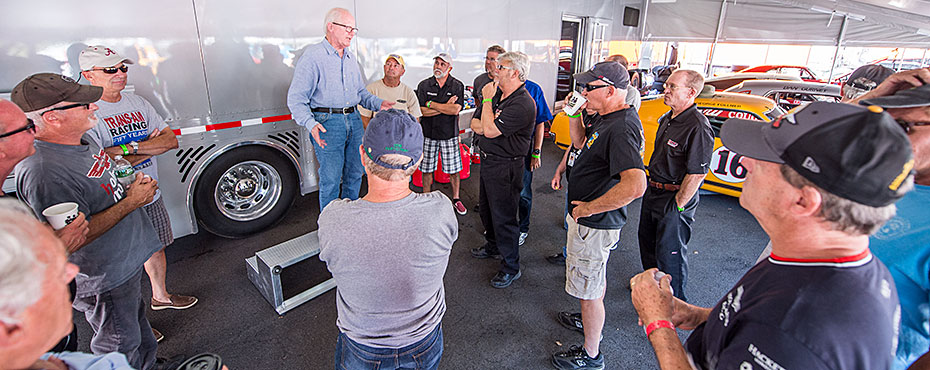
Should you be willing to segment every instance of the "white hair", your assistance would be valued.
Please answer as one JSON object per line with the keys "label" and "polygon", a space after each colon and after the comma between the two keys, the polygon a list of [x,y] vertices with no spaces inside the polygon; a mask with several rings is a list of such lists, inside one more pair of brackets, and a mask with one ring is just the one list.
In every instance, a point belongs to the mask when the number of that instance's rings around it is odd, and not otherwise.
{"label": "white hair", "polygon": [[518,71],[518,77],[520,81],[526,81],[530,67],[529,59],[527,55],[518,51],[513,51],[502,54],[498,58],[498,62],[508,61],[515,70]]}
{"label": "white hair", "polygon": [[35,252],[34,246],[36,242],[36,228],[41,226],[26,206],[14,199],[0,199],[0,321],[10,324],[16,324],[26,308],[36,303],[42,295],[42,290],[41,286],[44,279],[46,264],[40,261]]}
{"label": "white hair", "polygon": [[348,9],[342,8],[337,8],[333,8],[329,10],[326,14],[324,18],[324,34],[328,30],[327,28],[330,23],[337,22],[341,19],[344,14],[351,14]]}

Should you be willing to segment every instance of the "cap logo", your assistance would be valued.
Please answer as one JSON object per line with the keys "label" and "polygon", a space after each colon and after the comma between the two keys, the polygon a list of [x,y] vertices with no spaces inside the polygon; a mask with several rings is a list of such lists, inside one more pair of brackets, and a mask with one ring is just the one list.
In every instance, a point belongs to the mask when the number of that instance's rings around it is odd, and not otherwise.
{"label": "cap logo", "polygon": [[60,78],[65,81],[71,83],[75,83],[75,81],[71,78],[67,76],[61,75],[59,75]]}
{"label": "cap logo", "polygon": [[814,173],[818,173],[818,175],[821,171],[819,167],[814,160],[810,157],[806,157],[801,166],[804,168],[809,170]]}
{"label": "cap logo", "polygon": [[104,56],[107,56],[112,55],[117,53],[109,48],[105,48],[105,52]]}
{"label": "cap logo", "polygon": [[392,151],[409,152],[409,150],[405,148],[401,145],[401,144],[397,143],[390,146],[385,147],[386,152],[387,151]]}
{"label": "cap logo", "polygon": [[889,189],[893,191],[897,191],[901,184],[911,171],[914,165],[914,160],[912,159],[907,162],[903,165],[902,171],[892,182],[889,186]]}

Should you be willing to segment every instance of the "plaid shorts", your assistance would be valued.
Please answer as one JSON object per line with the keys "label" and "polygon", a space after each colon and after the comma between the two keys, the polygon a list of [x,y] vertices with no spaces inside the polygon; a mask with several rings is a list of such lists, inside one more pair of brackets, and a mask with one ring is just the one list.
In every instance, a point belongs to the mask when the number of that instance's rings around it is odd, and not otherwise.
{"label": "plaid shorts", "polygon": [[167,246],[173,243],[174,240],[169,217],[167,210],[161,197],[160,196],[157,200],[143,207],[150,218],[157,235],[163,246]]}
{"label": "plaid shorts", "polygon": [[421,173],[433,173],[437,168],[437,156],[441,154],[443,171],[448,174],[452,174],[460,172],[463,168],[458,136],[447,140],[436,140],[428,138],[424,138],[423,152],[424,157],[420,166]]}

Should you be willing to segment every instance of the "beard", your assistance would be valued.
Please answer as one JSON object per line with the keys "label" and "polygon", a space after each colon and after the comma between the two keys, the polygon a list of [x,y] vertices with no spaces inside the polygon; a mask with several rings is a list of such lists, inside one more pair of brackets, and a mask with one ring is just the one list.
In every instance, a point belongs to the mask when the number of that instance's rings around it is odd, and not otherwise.
{"label": "beard", "polygon": [[439,69],[434,69],[433,72],[434,77],[438,79],[441,78],[442,78],[448,75],[448,72],[445,72]]}

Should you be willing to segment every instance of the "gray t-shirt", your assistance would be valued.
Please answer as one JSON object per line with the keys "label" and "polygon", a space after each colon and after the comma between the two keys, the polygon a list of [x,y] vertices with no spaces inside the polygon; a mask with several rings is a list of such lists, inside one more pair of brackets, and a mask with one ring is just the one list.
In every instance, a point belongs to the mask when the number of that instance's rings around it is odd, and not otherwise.
{"label": "gray t-shirt", "polygon": [[[153,132],[160,131],[168,126],[148,101],[130,92],[122,92],[120,101],[113,103],[100,100],[95,103],[99,108],[95,113],[98,118],[98,124],[86,133],[98,143],[103,148],[124,144],[128,146],[131,141],[142,142],[148,139]],[[156,156],[152,157],[133,166],[136,171],[140,171],[157,181],[157,166]],[[160,197],[160,191],[156,191],[153,202]]]}
{"label": "gray t-shirt", "polygon": [[625,103],[633,107],[637,112],[640,108],[641,104],[641,97],[639,92],[636,88],[632,86],[628,86],[627,90],[627,94],[626,98]]}
{"label": "gray t-shirt", "polygon": [[[48,143],[40,140],[35,141],[36,153],[15,166],[17,193],[33,210],[40,220],[47,221],[40,213],[49,206],[64,202],[75,202],[90,222],[94,215],[114,205],[125,197],[125,190],[112,173],[112,163],[108,155],[94,142],[84,135],[84,145],[74,146]],[[162,248],[148,215],[141,208],[133,211],[108,231],[70,256],[68,260],[80,267],[80,273],[76,276],[77,296],[83,298],[108,291],[124,283],[141,269],[145,261],[155,252]]]}
{"label": "gray t-shirt", "polygon": [[425,337],[440,324],[445,308],[443,280],[452,246],[458,235],[458,223],[450,200],[439,191],[424,194],[413,193],[400,200],[384,203],[374,203],[361,199],[353,201],[342,199],[331,202],[320,214],[318,232],[321,251],[319,258],[326,263],[336,282],[337,327],[353,341],[372,347],[398,348],[413,344]]}

